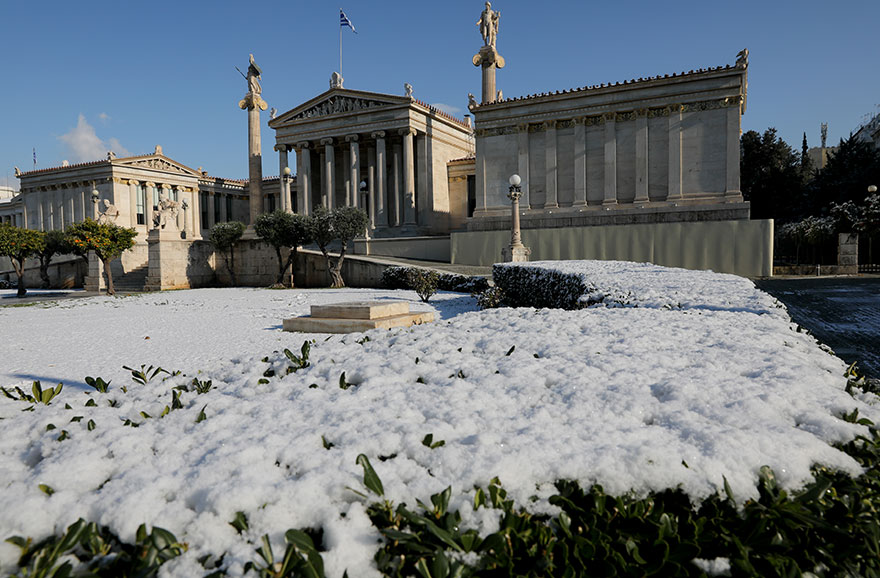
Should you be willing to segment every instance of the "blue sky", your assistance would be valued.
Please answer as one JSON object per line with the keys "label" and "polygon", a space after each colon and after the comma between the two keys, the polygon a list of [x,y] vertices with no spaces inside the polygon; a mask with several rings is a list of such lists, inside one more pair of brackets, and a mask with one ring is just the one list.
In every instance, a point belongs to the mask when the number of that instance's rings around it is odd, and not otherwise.
{"label": "blue sky", "polygon": [[[0,27],[7,70],[0,94],[0,183],[18,187],[12,168],[33,169],[32,149],[36,148],[38,168],[102,158],[110,148],[120,155],[149,153],[160,143],[166,155],[194,168],[201,166],[212,175],[243,179],[247,176],[247,115],[236,106],[247,90],[234,65],[245,70],[251,52],[262,69],[263,98],[282,113],[326,90],[331,72],[339,67],[339,7],[343,8],[359,33],[343,30],[345,87],[401,95],[405,81],[413,84],[415,97],[464,115],[468,92],[480,93],[480,72],[470,61],[482,43],[476,23],[484,3],[478,0],[450,0],[443,2],[344,0],[344,4],[323,1],[199,2],[155,0],[140,3],[98,0],[25,2],[0,0]],[[869,114],[880,113],[880,34],[880,1],[636,2],[544,2],[499,0],[492,5],[502,13],[497,47],[508,63],[496,80],[507,97],[729,64],[744,46],[750,49],[748,109],[743,119],[743,130],[775,128],[797,150],[806,131],[810,146],[819,145],[820,122],[828,122],[830,145],[852,132]],[[264,175],[277,174],[278,165],[268,112],[263,114]]]}

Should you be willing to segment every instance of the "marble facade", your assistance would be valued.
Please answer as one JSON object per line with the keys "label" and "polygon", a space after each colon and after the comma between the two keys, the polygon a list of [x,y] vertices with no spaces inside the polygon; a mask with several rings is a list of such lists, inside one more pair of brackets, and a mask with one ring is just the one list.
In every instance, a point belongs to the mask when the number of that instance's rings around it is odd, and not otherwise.
{"label": "marble facade", "polygon": [[330,208],[347,205],[360,207],[369,213],[372,236],[381,237],[447,233],[451,222],[461,222],[463,207],[451,206],[446,164],[450,160],[468,154],[471,130],[468,124],[410,96],[399,96],[346,89],[341,85],[341,78],[334,78],[335,82],[328,91],[270,121],[269,126],[275,130],[280,172],[288,165],[290,152],[296,152],[296,174],[295,203],[298,212],[308,214],[318,206]]}

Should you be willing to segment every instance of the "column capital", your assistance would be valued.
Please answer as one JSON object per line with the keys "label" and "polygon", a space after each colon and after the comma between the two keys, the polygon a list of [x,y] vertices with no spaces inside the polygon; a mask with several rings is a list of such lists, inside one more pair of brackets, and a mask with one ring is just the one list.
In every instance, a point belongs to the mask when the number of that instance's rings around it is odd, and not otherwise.
{"label": "column capital", "polygon": [[356,134],[351,134],[353,135],[346,135],[345,137],[345,141],[348,142],[357,142],[359,138],[360,137]]}
{"label": "column capital", "polygon": [[146,188],[147,187],[155,187],[156,185],[154,182],[150,181],[149,181],[145,183]]}
{"label": "column capital", "polygon": [[647,108],[640,108],[635,111],[635,114],[637,118],[647,118],[649,112]]}
{"label": "column capital", "polygon": [[528,133],[529,129],[529,124],[527,123],[521,123],[516,126],[518,132],[523,133]]}
{"label": "column capital", "polygon": [[407,127],[407,128],[400,129],[398,130],[398,134],[402,136],[413,135],[417,134],[415,129],[411,127]]}
{"label": "column capital", "polygon": [[291,150],[291,146],[287,144],[277,144],[273,147],[275,151],[280,152],[288,152]]}
{"label": "column capital", "polygon": [[586,125],[587,119],[587,117],[581,116],[577,116],[579,117],[574,117],[572,120],[573,125],[577,126],[580,125]]}
{"label": "column capital", "polygon": [[604,120],[607,122],[616,120],[616,112],[611,111],[609,112],[605,112],[603,115]]}
{"label": "column capital", "polygon": [[301,149],[307,149],[311,146],[310,145],[309,141],[303,141],[296,143],[297,144],[295,145]]}
{"label": "column capital", "polygon": [[169,190],[173,188],[172,187],[171,185],[166,183],[162,183],[160,186],[160,188]]}
{"label": "column capital", "polygon": [[379,139],[380,138],[384,139],[386,135],[385,131],[376,131],[371,133],[371,137],[375,139]]}
{"label": "column capital", "polygon": [[320,144],[323,145],[332,145],[334,139],[332,138],[325,138],[320,140]]}
{"label": "column capital", "polygon": [[682,111],[684,107],[683,105],[679,103],[675,103],[667,106],[667,110],[671,113],[678,113]]}
{"label": "column capital", "polygon": [[550,120],[543,122],[542,125],[545,130],[556,129],[557,125],[557,121],[555,120]]}
{"label": "column capital", "polygon": [[139,181],[134,179],[127,180],[129,185],[139,185],[140,183]]}

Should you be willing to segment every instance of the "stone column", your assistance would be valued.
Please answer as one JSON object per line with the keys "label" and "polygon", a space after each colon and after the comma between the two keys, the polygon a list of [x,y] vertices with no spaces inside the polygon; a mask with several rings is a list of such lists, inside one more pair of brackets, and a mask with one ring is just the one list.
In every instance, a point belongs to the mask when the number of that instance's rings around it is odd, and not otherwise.
{"label": "stone column", "polygon": [[74,222],[74,197],[73,199],[74,191],[69,186],[65,186],[63,193],[64,203],[64,208],[65,228],[73,224]]}
{"label": "stone column", "polygon": [[211,192],[207,194],[208,222],[206,228],[210,229],[216,224],[215,219],[216,212],[215,208],[217,200],[215,199],[216,195]]}
{"label": "stone column", "polygon": [[346,146],[342,151],[342,166],[341,166],[343,190],[343,206],[350,206],[352,205],[351,201],[353,197],[352,193],[351,178],[351,168],[350,151]]}
{"label": "stone column", "polygon": [[522,203],[525,208],[530,208],[529,189],[529,124],[520,124],[517,126],[518,160],[518,173],[522,179],[521,196]]}
{"label": "stone column", "polygon": [[[357,207],[360,203],[359,195],[360,173],[360,163],[358,135],[350,135],[345,137],[349,145],[349,179],[350,185],[349,189],[350,197],[350,205]],[[362,207],[365,211],[368,207]]]}
{"label": "stone column", "polygon": [[403,192],[404,214],[404,225],[408,225],[412,226],[416,225],[416,212],[414,182],[414,162],[413,137],[416,131],[410,127],[399,132],[403,137]]}
{"label": "stone column", "polygon": [[545,136],[545,156],[546,160],[545,169],[545,184],[546,192],[544,208],[558,208],[557,188],[558,178],[557,155],[557,135],[556,120],[544,122]]}
{"label": "stone column", "polygon": [[216,203],[219,203],[220,207],[220,222],[225,222],[229,221],[229,216],[227,212],[227,196],[229,195],[225,194],[219,194],[215,200]]}
{"label": "stone column", "polygon": [[201,219],[201,191],[196,187],[191,194],[191,205],[193,229],[193,238],[201,238],[201,232],[204,227],[204,224]]}
{"label": "stone column", "polygon": [[586,148],[586,136],[585,117],[574,118],[573,156],[574,164],[574,176],[573,207],[584,207],[587,205],[586,186],[586,159],[587,155]]}
{"label": "stone column", "polygon": [[496,69],[504,68],[505,60],[497,51],[494,46],[483,46],[480,50],[478,54],[473,57],[472,61],[474,65],[482,67],[482,94],[481,103],[495,102],[497,96],[496,91]]}
{"label": "stone column", "polygon": [[[249,219],[249,228],[251,231],[256,220],[262,212],[262,169],[260,127],[260,110],[266,110],[268,105],[261,97],[259,91],[259,84],[257,91],[253,87],[239,103],[240,108],[248,110],[248,145],[249,177],[248,186],[250,214]],[[247,71],[251,76],[251,68]],[[249,77],[249,86],[252,84]]]}
{"label": "stone column", "polygon": [[648,128],[647,109],[641,109],[636,111],[636,133],[635,137],[636,149],[635,153],[636,169],[635,196],[633,203],[645,203],[649,202],[648,190],[649,160]]}
{"label": "stone column", "polygon": [[366,201],[368,214],[370,222],[369,226],[371,230],[376,228],[376,188],[375,184],[376,172],[376,152],[374,147],[370,146],[367,152],[367,199]]}
{"label": "stone column", "polygon": [[288,187],[289,183],[284,177],[284,169],[288,167],[288,146],[283,144],[276,146],[279,156],[279,183],[280,209],[286,212],[292,212],[291,207],[291,202],[290,191]]}
{"label": "stone column", "polygon": [[725,197],[728,202],[742,202],[740,179],[740,165],[741,107],[742,97],[738,96],[726,99],[727,108],[726,137],[726,184]]}
{"label": "stone column", "polygon": [[37,191],[38,197],[38,203],[39,231],[48,231],[47,224],[49,217],[48,205],[46,199],[45,191],[42,188]]}
{"label": "stone column", "polygon": [[153,228],[153,189],[156,185],[152,182],[146,182],[144,186],[145,196],[145,223],[148,231]]}
{"label": "stone column", "polygon": [[613,112],[609,112],[604,115],[605,122],[604,127],[604,138],[605,142],[604,151],[604,194],[603,205],[617,205],[616,160],[616,114]]}
{"label": "stone column", "polygon": [[[87,202],[87,194],[86,190],[81,190],[79,194],[79,199],[81,221],[85,219],[89,214]],[[81,182],[80,186],[84,186],[85,184]]]}
{"label": "stone column", "polygon": [[309,215],[311,211],[311,161],[308,141],[298,143],[299,149],[297,153],[298,170],[297,173],[298,204],[299,212],[304,215]]}
{"label": "stone column", "polygon": [[679,104],[668,106],[669,116],[669,143],[668,147],[669,151],[668,172],[668,201],[676,201],[682,199],[682,136],[681,131],[682,111],[683,107]]}
{"label": "stone column", "polygon": [[375,221],[376,226],[381,228],[387,226],[389,223],[388,215],[386,210],[387,190],[386,159],[385,131],[372,132],[371,136],[376,140],[376,181],[374,201],[375,209]]}
{"label": "stone column", "polygon": [[324,174],[323,192],[325,199],[325,206],[332,211],[335,207],[335,193],[333,184],[335,167],[335,154],[332,138],[325,138],[320,141],[324,148],[324,161],[325,159]]}
{"label": "stone column", "polygon": [[401,164],[402,148],[400,142],[393,143],[392,162],[392,167],[393,173],[392,180],[391,215],[391,225],[400,227],[403,224],[401,194],[402,196],[401,175]]}

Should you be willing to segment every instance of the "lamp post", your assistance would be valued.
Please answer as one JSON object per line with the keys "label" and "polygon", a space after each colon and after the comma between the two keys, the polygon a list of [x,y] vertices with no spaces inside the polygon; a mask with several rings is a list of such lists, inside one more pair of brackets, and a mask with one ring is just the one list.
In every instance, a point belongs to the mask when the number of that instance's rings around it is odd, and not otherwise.
{"label": "lamp post", "polygon": [[[361,206],[367,213],[369,216],[369,211],[367,210],[369,201],[370,201],[368,194],[368,186],[366,181],[362,180],[359,184],[359,189],[361,196]],[[365,239],[368,240],[371,238],[369,232],[372,224],[368,219],[368,223],[365,232]]]}
{"label": "lamp post", "polygon": [[94,181],[92,183],[93,188],[91,192],[91,198],[93,205],[93,219],[97,220],[98,216],[98,205],[100,193],[95,187]]}
{"label": "lamp post", "polygon": [[291,209],[291,197],[290,192],[291,190],[292,172],[289,166],[283,168],[282,177],[282,186],[281,191],[282,201],[281,205],[283,210],[289,212],[293,212]]}
{"label": "lamp post", "polygon": [[521,238],[519,208],[519,200],[521,196],[521,177],[517,174],[513,174],[509,179],[509,192],[507,196],[511,201],[511,214],[512,218],[511,241],[509,246],[501,251],[504,262],[524,262],[528,261],[531,250],[522,243]]}

